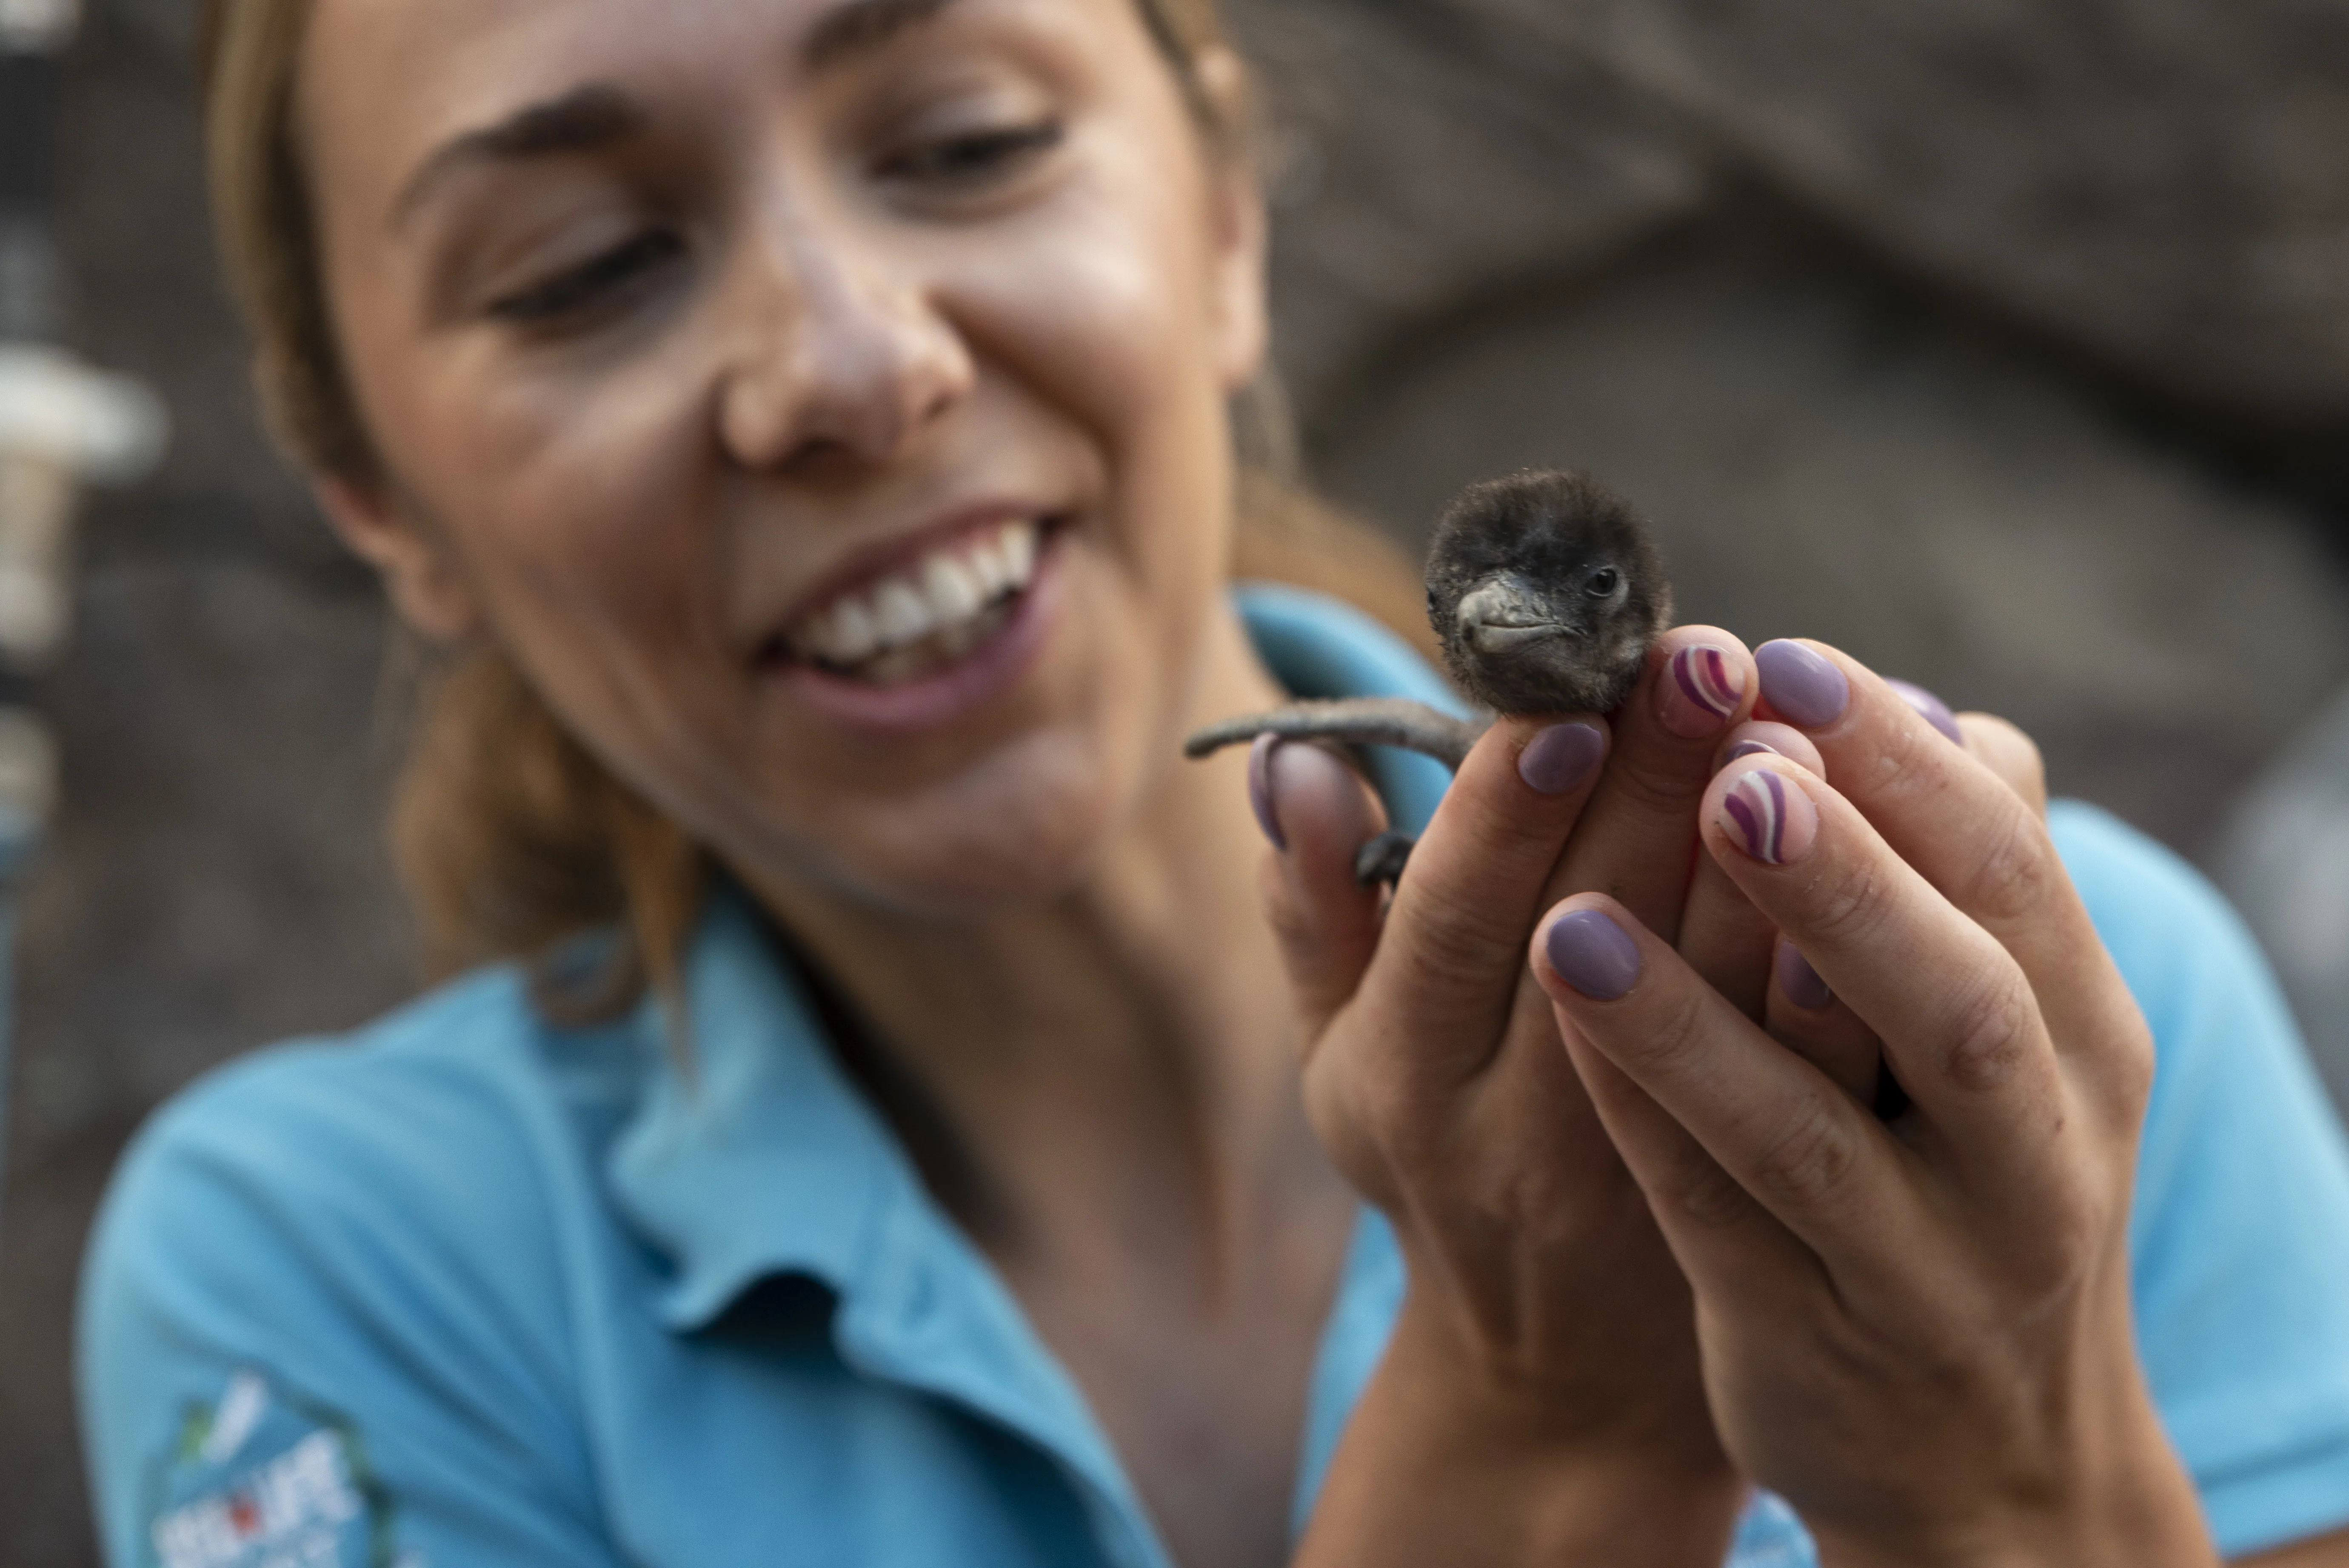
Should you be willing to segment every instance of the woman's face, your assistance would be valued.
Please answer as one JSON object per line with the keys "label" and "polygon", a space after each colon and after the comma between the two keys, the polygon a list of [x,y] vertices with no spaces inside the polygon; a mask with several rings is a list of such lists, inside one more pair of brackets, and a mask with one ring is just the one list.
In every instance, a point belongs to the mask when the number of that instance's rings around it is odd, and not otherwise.
{"label": "woman's face", "polygon": [[329,507],[429,632],[497,638],[577,734],[628,783],[754,879],[797,878],[908,910],[959,913],[1064,888],[1139,804],[1195,708],[1220,607],[1229,509],[1226,398],[1254,372],[1262,347],[1259,226],[1249,191],[1209,160],[1176,82],[1127,0],[320,0],[304,48],[298,109],[337,335],[387,480],[365,490],[325,485]]}

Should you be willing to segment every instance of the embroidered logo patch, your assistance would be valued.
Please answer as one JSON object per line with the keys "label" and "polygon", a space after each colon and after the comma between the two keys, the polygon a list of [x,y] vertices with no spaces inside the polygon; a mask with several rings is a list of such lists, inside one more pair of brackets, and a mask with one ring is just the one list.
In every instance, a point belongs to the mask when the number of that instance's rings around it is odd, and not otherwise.
{"label": "embroidered logo patch", "polygon": [[160,1474],[150,1538],[158,1568],[422,1568],[415,1559],[394,1552],[388,1499],[368,1470],[355,1426],[336,1414],[284,1397],[259,1371],[238,1371],[215,1405],[190,1407],[173,1451]]}

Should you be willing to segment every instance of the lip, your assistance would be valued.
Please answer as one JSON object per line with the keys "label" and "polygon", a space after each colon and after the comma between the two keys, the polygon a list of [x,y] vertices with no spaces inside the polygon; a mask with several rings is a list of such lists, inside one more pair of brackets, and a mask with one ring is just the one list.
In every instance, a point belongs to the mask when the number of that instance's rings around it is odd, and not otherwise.
{"label": "lip", "polygon": [[[944,726],[980,708],[1017,682],[1032,665],[1056,621],[1064,598],[1063,527],[1048,524],[1041,533],[1035,572],[1003,628],[963,658],[921,679],[895,686],[879,687],[796,660],[776,663],[772,672],[796,697],[833,720],[872,732],[901,735]],[[917,555],[954,531],[950,528],[914,536],[926,541]],[[1035,512],[991,513],[993,522],[1040,515]],[[843,587],[854,587],[857,577],[843,577]],[[825,601],[810,597],[809,607]]]}
{"label": "lip", "polygon": [[1036,519],[1049,537],[1062,514],[1030,503],[999,500],[972,504],[913,532],[853,549],[791,602],[781,614],[763,619],[749,651],[750,658],[763,659],[776,640],[802,618],[850,591],[865,587],[962,537],[1014,521]]}

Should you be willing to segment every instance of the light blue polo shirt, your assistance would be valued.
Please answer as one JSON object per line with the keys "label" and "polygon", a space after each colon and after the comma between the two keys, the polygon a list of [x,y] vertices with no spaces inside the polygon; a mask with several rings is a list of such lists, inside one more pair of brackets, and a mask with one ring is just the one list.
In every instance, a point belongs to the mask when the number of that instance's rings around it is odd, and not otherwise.
{"label": "light blue polo shirt", "polygon": [[[560,1030],[537,1018],[512,968],[476,972],[345,1039],[284,1045],[225,1067],[180,1096],[141,1132],[117,1174],[86,1264],[79,1353],[86,1438],[107,1557],[119,1568],[488,1568],[1164,1567],[1167,1554],[1081,1394],[983,1256],[935,1204],[886,1126],[837,1068],[803,994],[743,901],[718,895],[690,950],[687,984],[698,1078],[680,1079],[652,1010],[603,1028]],[[2067,862],[2154,1026],[2159,1054],[2132,1236],[2142,1351],[2160,1407],[2230,1554],[2349,1524],[2349,1159],[2261,961],[2230,913],[2194,873],[2110,817],[2070,805],[2052,815]],[[1444,695],[1440,681],[1394,639],[1351,610],[1294,590],[1251,587],[1241,597],[1267,661],[1298,692]],[[1347,1415],[1381,1355],[1403,1285],[1392,1234],[1364,1215],[1314,1372],[1296,1510],[1303,1520]],[[1767,1498],[1748,1510],[1733,1561],[1743,1568],[1814,1562],[1799,1524]],[[1423,819],[1445,778],[1432,763],[1386,754],[1378,763],[1400,819]]]}

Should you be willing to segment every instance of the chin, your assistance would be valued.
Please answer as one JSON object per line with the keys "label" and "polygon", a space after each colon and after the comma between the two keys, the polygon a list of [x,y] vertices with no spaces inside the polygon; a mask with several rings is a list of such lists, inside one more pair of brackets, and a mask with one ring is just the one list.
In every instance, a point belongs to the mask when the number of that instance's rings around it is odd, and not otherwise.
{"label": "chin", "polygon": [[876,803],[822,847],[815,878],[853,902],[910,918],[953,922],[983,919],[1050,905],[1077,892],[1102,860],[1133,790],[1097,763],[1043,768],[1033,766],[992,768],[915,801]]}

